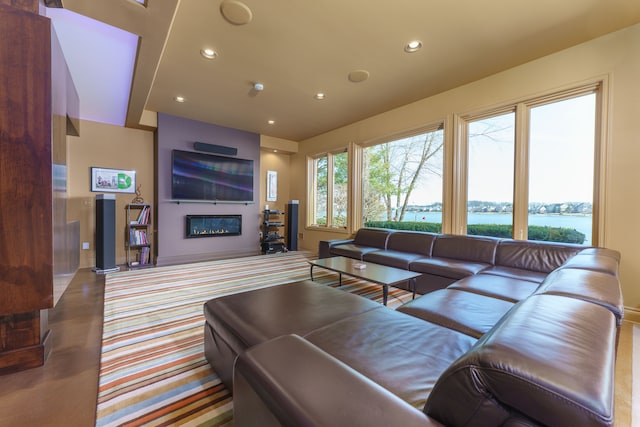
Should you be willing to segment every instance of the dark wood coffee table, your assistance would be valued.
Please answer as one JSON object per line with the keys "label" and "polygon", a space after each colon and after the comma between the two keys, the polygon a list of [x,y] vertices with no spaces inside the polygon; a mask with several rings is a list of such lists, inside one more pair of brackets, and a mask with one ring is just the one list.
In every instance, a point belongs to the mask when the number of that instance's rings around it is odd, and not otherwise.
{"label": "dark wood coffee table", "polygon": [[[383,286],[383,304],[387,306],[388,292],[388,286],[394,286],[404,282],[409,282],[409,288],[413,293],[413,298],[415,298],[416,286],[416,278],[422,274],[406,270],[382,265],[369,262],[365,262],[345,257],[333,257],[314,260],[309,260],[311,280],[313,280],[313,268],[318,267],[339,273],[339,283],[341,286],[342,274],[372,282]],[[365,265],[365,268],[358,269],[356,265]]]}

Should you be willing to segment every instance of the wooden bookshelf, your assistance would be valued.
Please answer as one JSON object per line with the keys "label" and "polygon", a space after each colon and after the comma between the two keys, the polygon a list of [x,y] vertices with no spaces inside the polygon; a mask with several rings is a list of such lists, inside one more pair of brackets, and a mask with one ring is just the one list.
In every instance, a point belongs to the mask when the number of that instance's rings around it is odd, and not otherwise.
{"label": "wooden bookshelf", "polygon": [[127,220],[125,240],[127,255],[127,264],[129,268],[143,268],[153,266],[152,249],[152,206],[149,204],[137,204],[133,203],[126,206],[127,214],[126,216]]}

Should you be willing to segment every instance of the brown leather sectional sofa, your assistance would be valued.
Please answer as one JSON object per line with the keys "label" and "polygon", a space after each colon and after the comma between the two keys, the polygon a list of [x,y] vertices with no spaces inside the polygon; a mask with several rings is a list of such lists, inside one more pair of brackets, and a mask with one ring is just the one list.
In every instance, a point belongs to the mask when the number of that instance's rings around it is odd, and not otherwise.
{"label": "brown leather sectional sofa", "polygon": [[623,305],[618,276],[619,254],[612,250],[571,245],[361,228],[353,240],[321,242],[320,256],[345,256],[422,272],[417,291],[424,294],[395,310],[354,295],[306,280],[211,300],[205,304],[205,356],[234,394],[234,425],[371,426],[529,426],[548,425],[613,426],[614,370],[617,333],[623,317]]}

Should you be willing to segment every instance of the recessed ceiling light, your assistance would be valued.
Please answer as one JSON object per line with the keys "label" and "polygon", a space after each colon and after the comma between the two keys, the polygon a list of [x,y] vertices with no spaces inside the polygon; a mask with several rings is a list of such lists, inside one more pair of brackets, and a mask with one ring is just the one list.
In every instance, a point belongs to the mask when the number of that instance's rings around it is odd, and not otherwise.
{"label": "recessed ceiling light", "polygon": [[207,59],[213,59],[217,57],[217,52],[214,50],[210,48],[205,48],[200,51],[200,52],[203,57]]}
{"label": "recessed ceiling light", "polygon": [[326,97],[325,93],[320,92],[315,95],[315,99],[318,100],[324,100]]}
{"label": "recessed ceiling light", "polygon": [[183,103],[185,102],[185,98],[182,96],[178,96],[174,97],[174,100],[179,103]]}
{"label": "recessed ceiling light", "polygon": [[279,151],[276,149],[274,149],[273,152],[276,153]]}
{"label": "recessed ceiling light", "polygon": [[418,40],[414,40],[406,44],[404,48],[404,51],[408,53],[412,53],[416,52],[421,49],[422,45],[422,42]]}
{"label": "recessed ceiling light", "polygon": [[275,124],[275,120],[268,120],[267,124],[268,123],[270,125],[271,125]]}

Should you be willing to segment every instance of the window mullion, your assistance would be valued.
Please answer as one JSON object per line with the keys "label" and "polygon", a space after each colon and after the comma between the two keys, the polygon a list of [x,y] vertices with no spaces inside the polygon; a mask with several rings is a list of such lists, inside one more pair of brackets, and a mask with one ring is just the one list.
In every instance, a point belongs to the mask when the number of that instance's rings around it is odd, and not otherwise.
{"label": "window mullion", "polygon": [[348,181],[350,190],[349,195],[348,209],[352,213],[348,216],[347,227],[347,231],[357,230],[363,226],[362,219],[362,205],[363,201],[362,186],[363,172],[362,168],[363,150],[362,146],[354,143],[350,143],[348,157],[348,171],[349,177]]}
{"label": "window mullion", "polygon": [[515,147],[514,184],[513,230],[512,238],[519,240],[526,240],[528,236],[528,192],[529,184],[528,180],[529,158],[529,118],[530,108],[521,102],[516,107]]}
{"label": "window mullion", "polygon": [[334,214],[333,210],[334,188],[334,157],[332,153],[328,153],[327,156],[327,214],[327,227],[331,229],[334,225]]}
{"label": "window mullion", "polygon": [[467,181],[468,177],[467,171],[468,163],[468,120],[457,116],[454,119],[454,128],[458,130],[453,151],[453,167],[452,184],[453,192],[452,203],[451,228],[450,232],[454,234],[466,234],[467,191],[468,185]]}
{"label": "window mullion", "polygon": [[597,246],[606,244],[606,239],[604,223],[605,184],[606,178],[607,148],[606,140],[608,120],[606,116],[608,109],[608,80],[603,80],[594,92],[596,95],[596,118],[594,164],[594,191],[592,207],[592,245]]}

